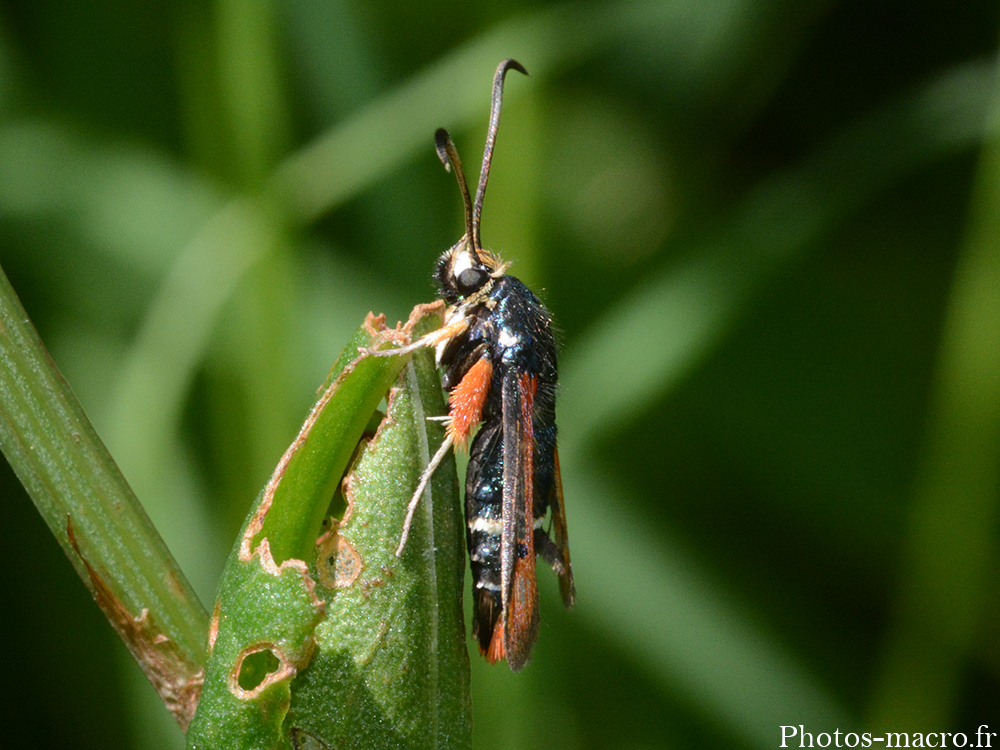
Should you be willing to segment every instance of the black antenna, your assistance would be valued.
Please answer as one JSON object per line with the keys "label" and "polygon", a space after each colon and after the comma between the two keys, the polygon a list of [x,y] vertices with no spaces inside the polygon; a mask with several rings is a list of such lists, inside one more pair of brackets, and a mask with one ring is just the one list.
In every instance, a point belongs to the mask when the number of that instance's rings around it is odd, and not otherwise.
{"label": "black antenna", "polygon": [[474,240],[474,234],[478,238],[478,226],[474,223],[471,198],[463,168],[455,146],[447,131],[443,128],[439,128],[435,134],[435,143],[438,156],[448,171],[454,171],[459,184],[463,199],[466,228],[466,239],[472,246],[474,250],[478,250],[478,242]]}
{"label": "black antenna", "polygon": [[525,68],[515,60],[509,58],[502,61],[498,67],[494,78],[490,119],[483,159],[476,196],[472,208],[471,222],[467,219],[467,225],[472,233],[469,238],[476,250],[481,249],[480,228],[480,220],[489,172],[498,129],[501,109],[504,79],[508,70],[512,68],[528,76]]}

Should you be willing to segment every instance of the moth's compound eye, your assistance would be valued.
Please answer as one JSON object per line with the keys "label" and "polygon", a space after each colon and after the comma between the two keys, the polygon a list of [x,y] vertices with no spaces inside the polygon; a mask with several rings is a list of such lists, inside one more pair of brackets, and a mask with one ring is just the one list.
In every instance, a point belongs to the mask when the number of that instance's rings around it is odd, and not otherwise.
{"label": "moth's compound eye", "polygon": [[458,274],[455,281],[459,292],[462,296],[467,296],[477,291],[487,282],[489,275],[485,269],[470,267]]}

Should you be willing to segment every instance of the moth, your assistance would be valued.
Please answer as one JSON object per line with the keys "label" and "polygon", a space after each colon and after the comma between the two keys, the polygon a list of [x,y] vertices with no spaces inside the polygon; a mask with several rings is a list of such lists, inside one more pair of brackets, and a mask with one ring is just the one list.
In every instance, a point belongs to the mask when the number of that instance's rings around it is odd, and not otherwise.
{"label": "moth", "polygon": [[408,510],[397,555],[402,553],[415,508],[437,466],[452,447],[465,447],[470,439],[465,498],[468,549],[473,579],[473,634],[483,655],[492,663],[505,659],[514,672],[528,664],[540,629],[535,555],[540,555],[557,573],[564,605],[572,607],[575,597],[556,441],[557,349],[550,312],[522,281],[506,273],[508,265],[481,245],[480,218],[498,129],[505,76],[511,68],[527,75],[525,68],[511,58],[501,62],[494,76],[490,120],[477,191],[473,201],[454,142],[443,128],[435,133],[436,152],[448,171],[455,172],[464,203],[465,234],[439,258],[434,275],[441,296],[447,303],[443,327],[392,354],[433,345],[449,403],[445,438],[424,471]]}

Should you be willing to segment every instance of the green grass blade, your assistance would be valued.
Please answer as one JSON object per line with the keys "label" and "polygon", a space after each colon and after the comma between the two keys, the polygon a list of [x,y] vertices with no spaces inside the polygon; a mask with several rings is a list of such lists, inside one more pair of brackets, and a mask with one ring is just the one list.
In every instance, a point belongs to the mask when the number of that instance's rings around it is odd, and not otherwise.
{"label": "green grass blade", "polygon": [[42,344],[5,275],[0,270],[0,446],[57,540],[121,637],[182,725],[190,721],[203,661],[208,619],[205,611]]}
{"label": "green grass blade", "polygon": [[[712,38],[721,52],[715,60],[698,59],[700,69],[737,70],[742,62],[730,53],[737,40],[727,38],[739,27],[731,22],[746,12],[750,3],[739,0],[722,5],[711,14],[693,14],[682,4],[629,0],[608,5],[562,4],[515,16],[453,51],[335,127],[286,160],[273,174],[272,188],[285,199],[293,215],[310,221],[372,184],[378,177],[429,144],[428,134],[445,124],[454,131],[483,117],[483,90],[481,78],[469,75],[470,70],[493,71],[498,61],[511,56],[523,62],[536,82],[572,63],[578,63],[609,45],[658,29],[665,33],[657,42],[677,54],[679,61],[691,55],[703,55],[705,51],[692,48],[691,38]],[[510,103],[524,95],[512,87],[506,96]]]}
{"label": "green grass blade", "polygon": [[[728,22],[739,16],[743,3],[735,2],[716,15],[689,14],[683,6],[630,0],[607,7],[564,5],[514,17],[482,35],[385,94],[284,160],[273,172],[266,185],[291,217],[307,222],[353,198],[423,148],[430,154],[433,131],[444,124],[455,130],[485,116],[483,79],[468,74],[470,70],[492,71],[499,60],[512,55],[525,60],[534,81],[542,80],[571,61],[587,58],[610,42],[655,28],[670,30],[669,46],[687,55],[689,39],[712,35],[728,50],[726,35],[739,28]],[[248,269],[275,246],[283,218],[264,211],[251,199],[239,199],[222,209],[183,251],[153,301],[126,368],[112,409],[110,445],[132,458],[119,460],[139,473],[150,456],[166,457],[165,436],[171,435],[185,390],[190,384],[221,308]],[[141,403],[158,421],[139,431],[127,416]],[[524,95],[523,87],[510,87],[508,106]],[[726,53],[716,65],[739,67]],[[139,487],[154,480],[133,479]],[[165,363],[163,351],[172,352]]]}
{"label": "green grass blade", "polygon": [[[651,670],[668,691],[680,690],[698,705],[712,706],[712,716],[756,747],[768,747],[789,709],[806,725],[845,725],[846,711],[776,642],[745,624],[746,613],[679,547],[644,532],[642,521],[628,514],[627,491],[602,475],[589,461],[586,444],[602,430],[625,425],[681,381],[732,327],[732,322],[769,281],[834,224],[876,196],[878,192],[936,158],[972,144],[982,135],[992,77],[989,67],[977,64],[955,69],[846,130],[802,166],[759,185],[733,215],[720,221],[720,232],[691,249],[688,262],[652,277],[610,310],[564,358],[560,412],[560,446],[579,597],[574,615],[590,619],[597,629],[619,637],[635,663]],[[607,568],[604,551],[611,544],[619,558],[614,569]],[[921,129],[921,137],[902,137]]]}
{"label": "green grass blade", "polygon": [[1000,230],[996,218],[1000,213],[1000,145],[995,128],[1000,117],[999,100],[994,102],[991,133],[982,152],[965,244],[957,266],[944,328],[925,447],[925,457],[917,478],[904,551],[901,583],[893,625],[888,633],[870,710],[873,728],[933,731],[953,724],[968,660],[973,659],[979,640],[989,629],[987,605],[995,579],[1000,489]]}

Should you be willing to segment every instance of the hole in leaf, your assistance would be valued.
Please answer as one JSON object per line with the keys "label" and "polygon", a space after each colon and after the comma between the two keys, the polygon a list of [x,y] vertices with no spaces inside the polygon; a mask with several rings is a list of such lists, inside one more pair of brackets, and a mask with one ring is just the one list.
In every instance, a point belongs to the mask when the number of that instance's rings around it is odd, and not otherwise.
{"label": "hole in leaf", "polygon": [[318,543],[316,566],[320,583],[327,588],[346,588],[353,584],[362,571],[363,563],[357,550],[345,539],[339,536],[336,530],[333,530]]}
{"label": "hole in leaf", "polygon": [[239,687],[245,691],[251,691],[258,687],[270,674],[278,670],[280,666],[280,660],[269,648],[263,649],[249,654],[244,657],[241,664],[238,679]]}

